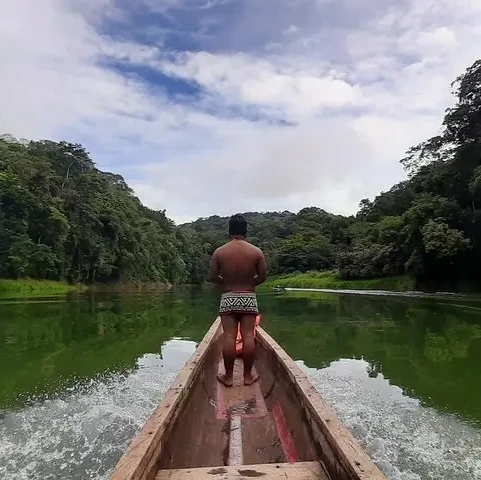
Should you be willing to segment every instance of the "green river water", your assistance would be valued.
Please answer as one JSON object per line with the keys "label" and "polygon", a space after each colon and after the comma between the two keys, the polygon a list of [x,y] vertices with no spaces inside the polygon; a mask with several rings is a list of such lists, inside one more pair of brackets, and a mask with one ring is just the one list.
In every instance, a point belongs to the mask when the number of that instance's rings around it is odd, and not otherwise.
{"label": "green river water", "polygon": [[[192,289],[181,289],[169,293],[142,295],[92,295],[24,300],[0,300],[0,479],[106,479],[131,439],[141,427],[211,324],[216,314],[217,298],[212,292]],[[462,297],[426,297],[307,293],[258,294],[263,326],[307,372],[313,383],[389,479],[409,480],[432,479],[463,480],[481,478],[481,299]]]}

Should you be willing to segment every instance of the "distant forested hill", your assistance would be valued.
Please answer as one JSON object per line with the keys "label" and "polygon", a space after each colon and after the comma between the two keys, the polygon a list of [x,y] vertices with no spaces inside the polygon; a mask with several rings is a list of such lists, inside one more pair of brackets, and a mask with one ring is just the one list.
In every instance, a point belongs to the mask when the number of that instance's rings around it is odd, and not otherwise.
{"label": "distant forested hill", "polygon": [[[264,250],[268,261],[270,273],[288,273],[296,271],[321,270],[331,269],[336,267],[339,256],[348,250],[351,239],[349,228],[354,223],[354,219],[330,214],[318,208],[310,207],[302,210],[297,214],[287,212],[256,213],[258,212],[243,213],[249,225],[248,237],[250,241]],[[218,246],[227,241],[228,223],[228,217],[211,216],[182,226],[181,230],[188,232],[199,237],[205,247],[204,252],[210,253]]]}
{"label": "distant forested hill", "polygon": [[[362,199],[358,214],[350,217],[334,215],[314,207],[303,208],[300,212],[245,213],[249,226],[249,239],[265,251],[271,274],[337,269],[344,279],[366,279],[408,274],[423,284],[432,284],[455,288],[465,282],[481,286],[481,212],[481,61],[477,61],[454,83],[456,102],[446,113],[438,135],[410,149],[402,161],[409,173],[409,178],[371,200]],[[82,282],[129,281],[184,282],[199,283],[206,279],[210,254],[226,240],[228,219],[213,215],[176,228],[163,211],[153,211],[142,205],[121,176],[99,171],[85,150],[79,145],[66,143],[14,141],[9,137],[0,140],[0,277],[25,277],[59,279]]]}

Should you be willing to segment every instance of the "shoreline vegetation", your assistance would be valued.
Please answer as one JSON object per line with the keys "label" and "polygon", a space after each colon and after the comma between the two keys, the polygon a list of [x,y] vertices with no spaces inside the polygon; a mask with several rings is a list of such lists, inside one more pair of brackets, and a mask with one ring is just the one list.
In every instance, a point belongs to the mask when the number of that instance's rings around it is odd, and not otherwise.
{"label": "shoreline vegetation", "polygon": [[85,292],[88,288],[85,284],[69,284],[65,282],[48,280],[26,279],[0,279],[0,297],[25,296],[50,295],[61,295],[73,293],[80,293]]}
{"label": "shoreline vegetation", "polygon": [[407,276],[400,276],[363,280],[343,280],[337,271],[314,271],[304,273],[296,273],[280,275],[268,278],[264,285],[264,289],[274,288],[278,286],[286,288],[307,288],[330,289],[369,290],[380,290],[405,292],[415,290],[415,280]]}
{"label": "shoreline vegetation", "polygon": [[[120,293],[168,291],[174,287],[170,284],[126,282],[111,284],[96,284],[92,285],[78,284],[69,284],[65,282],[46,280],[24,279],[0,279],[0,297],[20,297],[39,296],[62,295],[91,292],[96,293]],[[314,272],[298,273],[270,276],[263,285],[259,287],[259,291],[266,291],[278,286],[296,288],[354,289],[359,290],[372,290],[407,291],[414,290],[414,280],[406,276],[383,278],[367,280],[342,280],[337,271],[326,271],[322,272],[312,271]]]}
{"label": "shoreline vegetation", "polygon": [[[128,294],[151,293],[163,293],[179,288],[193,287],[203,289],[213,287],[208,281],[198,284],[186,283],[178,284],[147,282],[128,282],[85,284],[71,284],[60,281],[29,279],[8,279],[0,278],[0,299],[57,296],[88,293],[99,294]],[[415,279],[406,275],[368,279],[354,279],[350,280],[342,279],[337,269],[329,271],[312,271],[268,276],[266,282],[257,288],[258,292],[269,292],[277,287],[288,288],[322,289],[333,290],[355,290],[401,292],[411,292],[415,291],[430,293],[434,291],[427,286],[417,285]],[[480,290],[471,284],[463,284],[454,289],[447,288],[441,290],[449,293],[480,293]]]}
{"label": "shoreline vegetation", "polygon": [[169,291],[174,285],[164,283],[146,282],[142,283],[136,282],[120,282],[108,284],[99,283],[91,285],[83,284],[70,284],[66,282],[59,281],[32,279],[4,279],[0,278],[0,298],[17,297],[50,296],[65,295],[75,293],[84,293],[88,292],[97,293],[125,293],[140,292],[144,293],[158,291]]}

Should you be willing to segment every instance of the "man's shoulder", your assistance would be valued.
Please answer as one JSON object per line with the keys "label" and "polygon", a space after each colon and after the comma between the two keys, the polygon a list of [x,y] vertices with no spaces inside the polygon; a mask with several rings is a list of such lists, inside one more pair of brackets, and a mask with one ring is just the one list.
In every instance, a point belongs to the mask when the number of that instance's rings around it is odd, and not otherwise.
{"label": "man's shoulder", "polygon": [[[224,252],[228,253],[230,250],[235,251],[237,251],[237,247],[234,243],[230,242],[228,242],[220,246],[214,251],[213,255],[218,255],[223,253]],[[255,252],[259,255],[263,255],[263,253],[261,249],[255,245],[249,242],[245,242],[244,246],[245,245],[247,245],[248,249]]]}
{"label": "man's shoulder", "polygon": [[226,249],[227,246],[228,248],[229,243],[226,243],[220,246],[215,249],[213,255],[216,255],[220,253]]}
{"label": "man's shoulder", "polygon": [[254,251],[259,255],[263,255],[263,253],[261,249],[255,245],[251,243],[249,243],[249,244],[253,251]]}

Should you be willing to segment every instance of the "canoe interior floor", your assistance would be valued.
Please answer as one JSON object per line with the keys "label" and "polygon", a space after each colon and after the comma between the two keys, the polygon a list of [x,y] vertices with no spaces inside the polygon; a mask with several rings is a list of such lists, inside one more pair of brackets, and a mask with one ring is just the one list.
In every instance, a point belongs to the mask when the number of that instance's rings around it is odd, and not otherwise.
{"label": "canoe interior floor", "polygon": [[271,480],[329,480],[322,467],[318,462],[296,462],[298,463],[267,464],[251,466],[235,467],[213,467],[190,469],[162,470],[157,473],[155,480],[249,480],[253,478],[265,478]]}
{"label": "canoe interior floor", "polygon": [[[223,362],[220,357],[211,374],[214,387],[214,399],[215,412],[209,420],[201,420],[201,415],[189,418],[188,422],[193,432],[200,431],[199,423],[203,424],[203,434],[197,437],[198,442],[192,452],[192,458],[202,458],[208,462],[201,466],[200,459],[187,465],[166,465],[157,472],[156,480],[193,479],[210,478],[215,480],[248,478],[250,476],[263,476],[269,474],[267,478],[318,479],[329,479],[321,463],[315,461],[315,456],[307,455],[300,444],[299,452],[285,418],[283,410],[277,398],[276,390],[266,389],[266,382],[275,385],[275,381],[263,375],[260,381],[248,386],[244,385],[242,359],[236,359],[234,370],[234,386],[229,388],[217,381],[212,373],[225,373]],[[223,455],[215,448],[221,444],[225,446]],[[219,435],[224,435],[225,441],[221,443]],[[193,399],[194,403],[202,400]],[[265,374],[261,366],[260,371]],[[177,448],[182,448],[180,443]],[[259,475],[254,473],[259,470]]]}

